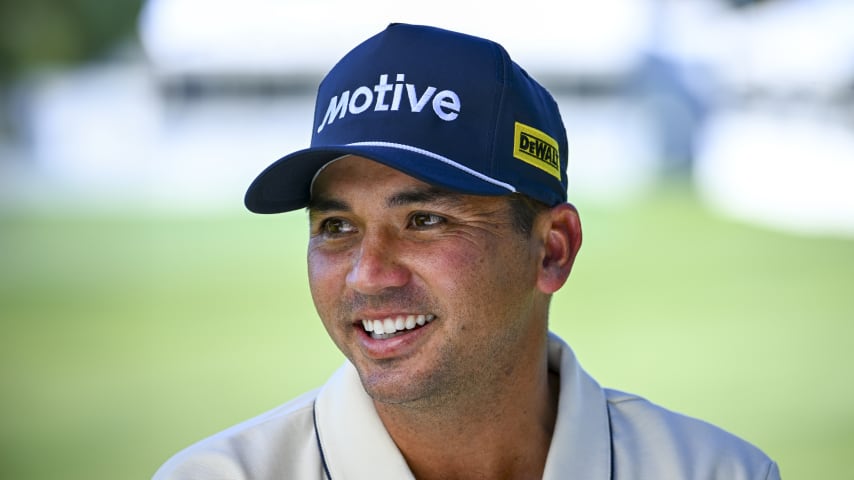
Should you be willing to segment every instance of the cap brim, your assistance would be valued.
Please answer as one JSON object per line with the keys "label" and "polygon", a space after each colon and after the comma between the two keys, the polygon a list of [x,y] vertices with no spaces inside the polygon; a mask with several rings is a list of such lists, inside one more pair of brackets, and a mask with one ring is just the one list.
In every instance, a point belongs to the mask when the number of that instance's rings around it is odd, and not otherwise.
{"label": "cap brim", "polygon": [[457,163],[437,155],[427,155],[423,152],[379,145],[345,145],[308,148],[288,155],[276,161],[259,174],[247,190],[244,201],[247,208],[254,213],[268,214],[286,212],[306,207],[310,199],[312,182],[318,170],[331,161],[345,155],[361,156],[381,163],[427,183],[463,193],[478,195],[502,195],[516,191],[513,186],[493,180],[479,172],[467,171]]}

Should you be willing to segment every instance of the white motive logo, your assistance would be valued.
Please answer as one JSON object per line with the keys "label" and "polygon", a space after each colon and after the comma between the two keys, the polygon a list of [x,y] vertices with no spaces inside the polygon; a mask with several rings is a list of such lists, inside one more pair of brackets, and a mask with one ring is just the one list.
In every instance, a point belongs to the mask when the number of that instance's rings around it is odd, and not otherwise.
{"label": "white motive logo", "polygon": [[[395,83],[388,83],[388,74],[380,74],[378,83],[372,87],[366,86],[361,86],[352,91],[348,90],[343,92],[338,96],[332,97],[324,117],[317,129],[317,133],[321,132],[326,125],[331,125],[336,118],[341,119],[348,113],[356,115],[364,112],[373,106],[373,111],[399,111],[403,97],[403,88],[406,90],[410,111],[414,113],[420,113],[429,101],[432,105],[433,112],[441,119],[447,121],[454,121],[458,116],[461,108],[459,95],[451,90],[444,90],[437,92],[437,88],[429,85],[419,97],[414,84],[405,83],[405,74],[397,74]],[[386,103],[386,96],[391,91],[391,104]]]}

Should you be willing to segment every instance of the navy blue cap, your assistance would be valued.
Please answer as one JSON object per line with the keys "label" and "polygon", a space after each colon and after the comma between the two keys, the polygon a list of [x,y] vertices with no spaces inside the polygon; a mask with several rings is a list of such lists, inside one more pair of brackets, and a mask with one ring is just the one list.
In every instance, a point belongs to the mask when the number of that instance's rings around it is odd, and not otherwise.
{"label": "navy blue cap", "polygon": [[356,155],[377,161],[423,181],[458,192],[479,195],[500,195],[519,192],[552,206],[567,201],[567,143],[565,129],[556,103],[550,94],[511,59],[503,47],[493,41],[432,27],[394,24],[357,46],[335,65],[319,85],[310,147],[287,155],[267,167],[250,185],[244,201],[248,209],[257,213],[280,213],[308,206],[312,182],[320,168],[343,155]]}

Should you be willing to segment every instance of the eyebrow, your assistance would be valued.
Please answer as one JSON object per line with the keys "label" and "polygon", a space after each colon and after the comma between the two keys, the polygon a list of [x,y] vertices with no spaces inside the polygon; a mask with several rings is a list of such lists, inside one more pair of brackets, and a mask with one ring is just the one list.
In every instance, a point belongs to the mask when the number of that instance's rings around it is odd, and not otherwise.
{"label": "eyebrow", "polygon": [[446,189],[434,186],[419,186],[399,192],[393,195],[386,200],[386,207],[399,207],[413,204],[436,203],[448,205],[458,205],[464,203],[463,195]]}
{"label": "eyebrow", "polygon": [[350,209],[349,205],[345,202],[329,198],[319,197],[313,196],[310,200],[307,209],[310,213],[321,213],[333,211],[349,211]]}

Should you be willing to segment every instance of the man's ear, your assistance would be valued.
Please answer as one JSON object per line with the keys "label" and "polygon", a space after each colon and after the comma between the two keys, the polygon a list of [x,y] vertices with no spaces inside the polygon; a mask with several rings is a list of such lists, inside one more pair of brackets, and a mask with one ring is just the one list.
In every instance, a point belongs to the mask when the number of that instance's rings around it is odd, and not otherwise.
{"label": "man's ear", "polygon": [[539,273],[537,285],[542,292],[550,294],[555,292],[563,286],[569,275],[582,242],[582,233],[580,219],[576,209],[572,204],[564,203],[552,208],[545,216],[542,233],[543,237],[544,255]]}

